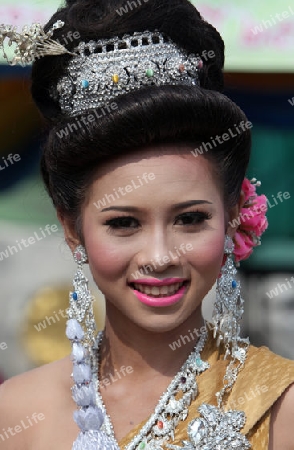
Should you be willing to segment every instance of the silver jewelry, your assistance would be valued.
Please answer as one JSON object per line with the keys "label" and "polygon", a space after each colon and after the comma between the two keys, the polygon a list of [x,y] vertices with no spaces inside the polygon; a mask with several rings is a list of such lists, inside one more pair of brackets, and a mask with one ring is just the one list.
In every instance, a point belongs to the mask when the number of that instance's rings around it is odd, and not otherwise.
{"label": "silver jewelry", "polygon": [[93,355],[95,323],[92,306],[93,298],[88,289],[88,281],[83,272],[82,267],[87,260],[86,252],[83,246],[79,245],[74,252],[74,259],[78,266],[73,283],[75,291],[70,293],[70,306],[68,310],[68,314],[69,320],[67,321],[66,334],[72,345],[72,351],[71,356],[73,363],[73,371],[72,375],[74,382],[72,389],[72,396],[79,409],[74,412],[74,419],[81,431],[72,446],[72,450],[95,450],[98,448],[110,450],[119,450],[119,448],[114,440],[103,432],[101,427],[104,421],[104,415],[101,409],[97,407],[96,402],[95,384],[93,383],[92,364]]}
{"label": "silver jewelry", "polygon": [[224,252],[227,256],[225,263],[221,269],[221,276],[217,279],[216,298],[212,320],[214,327],[214,339],[218,334],[217,343],[218,347],[222,341],[226,348],[225,359],[230,355],[234,356],[235,352],[238,352],[239,348],[238,344],[240,341],[240,323],[244,310],[243,306],[244,302],[240,293],[240,282],[236,280],[236,275],[237,271],[233,260],[234,244],[232,238],[226,235],[225,240]]}
{"label": "silver jewelry", "polygon": [[[218,450],[217,446],[212,446],[217,442],[222,444],[222,450],[229,450],[233,448],[240,450],[246,450],[250,448],[249,441],[238,431],[243,427],[246,420],[245,414],[241,411],[224,411],[222,406],[223,396],[231,389],[237,378],[239,372],[245,363],[249,341],[237,340],[238,347],[233,353],[227,368],[222,389],[216,395],[218,406],[203,404],[198,409],[202,417],[192,420],[188,427],[188,435],[191,441],[183,441],[183,447],[168,444],[169,440],[173,441],[176,428],[180,421],[184,421],[188,415],[188,409],[192,401],[196,398],[198,391],[196,376],[208,369],[210,364],[201,360],[200,353],[204,347],[207,337],[206,327],[196,346],[159,400],[154,412],[138,433],[125,448],[125,450],[163,450],[164,446],[176,450],[208,449]],[[75,383],[72,389],[72,396],[79,408],[74,414],[74,419],[81,430],[73,445],[72,450],[93,450],[101,447],[107,450],[119,450],[119,445],[115,438],[113,426],[108,415],[99,390],[99,351],[104,332],[99,333],[95,340],[94,335],[94,328],[88,325],[83,330],[82,325],[91,310],[92,302],[92,297],[88,289],[88,281],[82,271],[82,266],[87,260],[85,249],[79,245],[73,254],[78,266],[73,282],[75,290],[70,295],[69,317],[66,333],[72,343],[73,377]],[[180,399],[175,399],[178,393],[182,394]],[[87,337],[87,327],[92,330]]]}
{"label": "silver jewelry", "polygon": [[[37,23],[30,26],[24,26],[21,33],[16,31],[16,27],[9,25],[0,24],[0,49],[2,49],[3,54],[8,63],[12,65],[18,64],[23,65],[29,64],[41,57],[48,55],[73,54],[58,42],[51,39],[55,29],[62,28],[65,23],[59,20],[51,27],[46,34],[41,24]],[[12,44],[16,44],[16,47],[14,51],[14,57],[10,60],[5,51],[4,44],[7,38],[7,45],[9,48]]]}
{"label": "silver jewelry", "polygon": [[88,288],[88,280],[83,271],[83,266],[87,261],[87,255],[85,249],[82,245],[78,245],[73,254],[74,259],[77,264],[77,269],[73,281],[74,291],[70,292],[69,301],[69,307],[67,311],[68,317],[70,319],[76,319],[79,324],[82,324],[84,333],[83,343],[90,352],[95,342],[95,336],[96,324],[93,309],[93,301],[95,300]]}
{"label": "silver jewelry", "polygon": [[168,445],[168,448],[175,450],[246,450],[252,447],[249,442],[239,431],[245,425],[246,419],[244,411],[233,411],[224,412],[214,406],[207,404],[202,404],[198,409],[202,417],[191,422],[188,426],[188,435],[190,439],[182,441],[183,446]]}
{"label": "silver jewelry", "polygon": [[223,397],[226,393],[230,392],[237,379],[239,373],[245,363],[249,346],[249,339],[238,339],[239,348],[235,351],[227,367],[223,380],[223,386],[221,390],[215,394],[217,401],[217,407],[209,404],[203,403],[198,409],[200,417],[192,420],[189,424],[187,429],[189,440],[182,440],[183,446],[173,445],[167,445],[167,447],[173,450],[246,450],[251,449],[251,444],[247,439],[240,431],[244,426],[246,422],[246,416],[243,411],[233,410],[224,411]]}
{"label": "silver jewelry", "polygon": [[[50,87],[50,96],[59,103],[62,113],[70,118],[90,109],[102,107],[119,96],[146,86],[179,85],[200,86],[198,71],[204,66],[201,58],[193,53],[189,53],[175,43],[167,36],[156,30],[126,34],[121,38],[117,36],[96,41],[82,42],[71,52],[52,38],[55,29],[64,27],[64,22],[58,20],[46,34],[40,23],[24,26],[21,33],[17,32],[15,27],[8,25],[0,25],[0,43],[5,59],[11,64],[29,64],[42,56],[68,54],[73,56],[69,63],[64,76],[55,85]],[[16,45],[14,58],[10,61],[4,49],[4,42],[7,38],[7,46]]]}
{"label": "silver jewelry", "polygon": [[72,58],[67,67],[66,73],[51,90],[51,96],[58,102],[63,113],[69,116],[74,116],[88,109],[101,107],[106,103],[123,94],[140,89],[145,86],[158,85],[199,85],[198,71],[203,65],[203,61],[193,54],[189,54],[158,31],[146,31],[142,33],[136,32],[131,35],[125,35],[121,38],[115,37],[98,41],[82,42],[72,51],[77,55]]}
{"label": "silver jewelry", "polygon": [[[125,450],[161,450],[163,445],[170,439],[174,440],[174,431],[179,422],[185,420],[188,414],[188,408],[197,395],[198,391],[197,383],[195,377],[209,368],[209,364],[201,360],[200,353],[204,347],[207,337],[207,330],[205,329],[190,355],[159,400],[154,412],[139,432],[126,447]],[[110,438],[115,439],[114,432],[110,417],[107,415],[105,406],[101,395],[99,391],[99,350],[103,335],[100,331],[97,341],[97,357],[93,363],[93,368],[94,380],[96,387],[96,400],[98,407],[105,413],[105,421],[102,427],[103,430]],[[181,391],[182,395],[180,399],[176,400],[175,395]]]}

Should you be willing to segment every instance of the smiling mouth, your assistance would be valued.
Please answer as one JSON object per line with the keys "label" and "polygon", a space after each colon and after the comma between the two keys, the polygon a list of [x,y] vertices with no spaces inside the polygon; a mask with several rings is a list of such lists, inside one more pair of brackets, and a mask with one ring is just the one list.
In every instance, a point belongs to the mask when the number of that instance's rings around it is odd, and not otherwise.
{"label": "smiling mouth", "polygon": [[184,285],[188,285],[189,281],[187,279],[186,281],[179,283],[175,283],[170,285],[160,286],[150,286],[144,285],[137,283],[131,283],[129,284],[131,288],[140,292],[144,294],[155,298],[164,297],[168,297],[176,294]]}

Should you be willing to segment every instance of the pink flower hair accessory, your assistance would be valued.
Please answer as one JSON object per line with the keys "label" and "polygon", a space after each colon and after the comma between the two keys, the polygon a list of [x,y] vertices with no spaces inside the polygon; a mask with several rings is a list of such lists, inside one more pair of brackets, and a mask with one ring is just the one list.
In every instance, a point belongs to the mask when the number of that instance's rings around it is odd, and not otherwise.
{"label": "pink flower hair accessory", "polygon": [[266,215],[268,209],[267,202],[267,197],[264,195],[257,195],[256,191],[256,187],[259,187],[262,183],[254,178],[251,180],[245,178],[242,184],[242,190],[244,194],[244,203],[242,207],[238,218],[231,225],[235,226],[238,225],[234,238],[235,250],[234,249],[235,261],[238,264],[242,260],[246,259],[253,253],[253,248],[261,244],[261,236],[268,227],[268,221]]}

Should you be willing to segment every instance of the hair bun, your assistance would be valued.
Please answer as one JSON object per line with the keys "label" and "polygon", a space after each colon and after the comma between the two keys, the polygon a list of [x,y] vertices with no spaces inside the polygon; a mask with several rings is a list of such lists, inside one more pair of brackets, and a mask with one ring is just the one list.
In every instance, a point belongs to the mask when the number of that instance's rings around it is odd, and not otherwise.
{"label": "hair bun", "polygon": [[[97,172],[97,167],[106,161],[151,144],[167,142],[190,142],[198,146],[203,142],[209,149],[209,153],[204,152],[204,157],[213,158],[224,185],[224,199],[229,208],[234,206],[238,200],[250,153],[251,140],[249,130],[214,148],[211,143],[211,136],[221,135],[238,124],[247,120],[243,112],[231,101],[220,92],[223,88],[224,43],[217,30],[203,19],[195,7],[187,0],[67,0],[67,6],[58,10],[45,27],[50,28],[58,19],[63,21],[65,26],[55,31],[53,38],[64,44],[71,51],[80,41],[85,42],[140,32],[157,30],[167,35],[170,39],[188,52],[201,57],[204,67],[199,71],[200,86],[174,85],[152,85],[115,98],[118,108],[91,124],[87,122],[87,114],[98,112],[94,109],[71,119],[61,114],[60,107],[49,95],[50,89],[66,72],[71,55],[47,56],[35,61],[32,72],[32,92],[34,99],[42,113],[50,122],[50,130],[43,148],[41,167],[44,182],[56,208],[73,221],[81,237],[81,206],[85,200],[85,194]],[[66,42],[63,38],[72,37],[77,30],[79,37]],[[83,127],[84,121],[79,119],[86,119],[87,127]]]}

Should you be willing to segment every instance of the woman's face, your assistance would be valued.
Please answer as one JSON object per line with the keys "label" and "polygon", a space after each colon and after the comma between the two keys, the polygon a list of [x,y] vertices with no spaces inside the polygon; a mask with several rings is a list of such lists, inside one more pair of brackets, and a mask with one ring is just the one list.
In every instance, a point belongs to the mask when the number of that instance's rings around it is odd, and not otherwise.
{"label": "woman's face", "polygon": [[[149,148],[115,160],[100,167],[89,194],[88,201],[83,210],[83,234],[90,267],[95,282],[104,295],[109,309],[117,311],[121,320],[126,320],[146,330],[156,332],[170,331],[184,323],[190,316],[200,310],[201,301],[213,285],[219,273],[224,253],[224,242],[227,222],[230,218],[224,209],[223,194],[210,162],[201,156],[195,157],[190,153],[193,148],[171,144]],[[162,286],[155,285],[162,280]]]}

